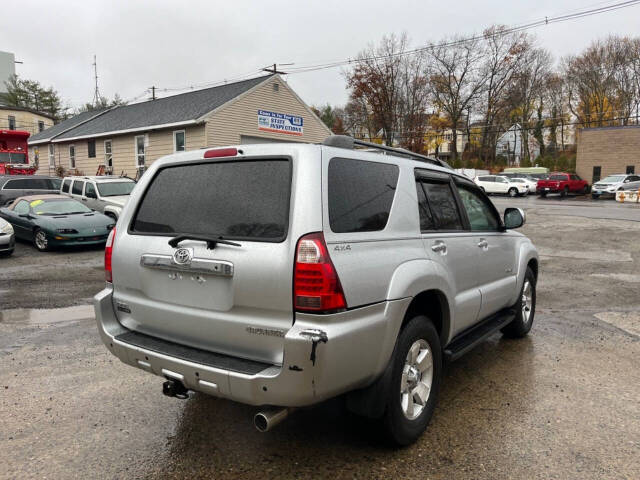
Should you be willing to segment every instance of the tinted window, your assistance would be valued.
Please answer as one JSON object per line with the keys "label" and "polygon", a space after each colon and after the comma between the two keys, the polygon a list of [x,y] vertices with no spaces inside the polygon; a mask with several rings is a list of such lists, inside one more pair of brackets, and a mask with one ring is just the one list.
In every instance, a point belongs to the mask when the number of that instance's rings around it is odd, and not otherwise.
{"label": "tinted window", "polygon": [[393,201],[399,173],[397,165],[357,160],[335,158],[330,161],[328,171],[328,196],[329,220],[332,231],[338,233],[372,231],[383,230],[387,223]]}
{"label": "tinted window", "polygon": [[144,195],[132,224],[132,232],[166,235],[174,235],[179,232],[214,236],[220,235],[234,239],[260,239],[270,241],[279,241],[285,239],[288,222],[291,183],[290,162],[286,160],[265,160],[257,161],[217,162],[169,167],[158,171]]}
{"label": "tinted window", "polygon": [[79,181],[77,180],[73,182],[72,189],[72,194],[77,194],[81,196],[84,183],[83,181]]}
{"label": "tinted window", "polygon": [[69,193],[69,192],[71,181],[70,179],[66,179],[63,181],[62,192]]}
{"label": "tinted window", "polygon": [[51,178],[53,179],[49,179],[49,181],[51,184],[52,189],[57,190],[59,190],[62,182],[62,180],[58,178]]}
{"label": "tinted window", "polygon": [[550,175],[549,178],[549,180],[556,181],[563,181],[568,180],[567,175]]}
{"label": "tinted window", "polygon": [[90,198],[97,198],[96,191],[94,186],[92,183],[88,182],[86,185],[85,190],[85,196],[89,197]]}
{"label": "tinted window", "polygon": [[577,175],[572,175],[574,174],[570,175],[570,179],[573,180],[578,180],[578,179]]}
{"label": "tinted window", "polygon": [[417,179],[416,186],[418,199],[418,203],[420,223],[420,231],[426,231],[435,230],[435,225],[433,217],[421,182]]}
{"label": "tinted window", "polygon": [[41,178],[35,178],[33,179],[28,179],[26,180],[29,189],[40,190],[49,190],[53,187],[49,179]]}
{"label": "tinted window", "polygon": [[436,221],[438,230],[462,230],[463,228],[457,205],[449,183],[434,183],[423,181],[423,186],[427,195],[428,201]]}
{"label": "tinted window", "polygon": [[484,177],[479,177],[479,180],[483,182],[494,182],[494,177],[486,176],[482,176]]}
{"label": "tinted window", "polygon": [[4,189],[16,189],[14,190],[26,189],[31,188],[27,179],[16,179],[14,180],[10,180],[5,184]]}
{"label": "tinted window", "polygon": [[98,183],[97,186],[99,192],[102,197],[114,196],[123,195],[129,195],[137,183],[130,181],[125,182],[112,182]]}
{"label": "tinted window", "polygon": [[491,206],[489,201],[482,193],[477,191],[477,188],[464,184],[457,185],[458,192],[470,223],[471,230],[476,231],[495,231],[499,229],[500,223],[499,218],[494,210]]}

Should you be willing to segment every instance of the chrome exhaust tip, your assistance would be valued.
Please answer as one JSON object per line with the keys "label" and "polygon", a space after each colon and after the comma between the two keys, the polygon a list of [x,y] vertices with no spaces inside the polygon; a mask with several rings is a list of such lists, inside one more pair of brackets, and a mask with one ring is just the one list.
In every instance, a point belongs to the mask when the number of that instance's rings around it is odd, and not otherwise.
{"label": "chrome exhaust tip", "polygon": [[269,431],[288,417],[290,409],[286,408],[275,408],[256,413],[254,417],[254,424],[257,430],[261,432],[265,432]]}

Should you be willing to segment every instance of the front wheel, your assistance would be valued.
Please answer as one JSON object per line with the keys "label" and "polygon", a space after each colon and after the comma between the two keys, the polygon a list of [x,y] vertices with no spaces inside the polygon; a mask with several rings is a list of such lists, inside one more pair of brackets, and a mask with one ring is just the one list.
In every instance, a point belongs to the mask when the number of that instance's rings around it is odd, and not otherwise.
{"label": "front wheel", "polygon": [[506,337],[513,338],[520,338],[526,336],[530,330],[532,326],[535,313],[536,299],[536,279],[532,270],[528,267],[525,274],[525,277],[518,302],[515,304],[516,316],[513,321],[500,330]]}
{"label": "front wheel", "polygon": [[45,232],[40,229],[36,229],[34,233],[33,243],[36,248],[40,251],[47,251],[49,247],[48,244],[48,240],[46,236]]}
{"label": "front wheel", "polygon": [[440,341],[438,334],[430,320],[423,316],[416,316],[410,320],[400,333],[392,361],[393,361],[391,381],[387,393],[386,408],[383,420],[388,437],[394,444],[405,445],[413,443],[423,432],[431,419],[436,403],[442,375],[442,362]]}
{"label": "front wheel", "polygon": [[566,185],[561,192],[560,195],[561,197],[565,197],[567,196],[569,192],[569,189]]}
{"label": "front wheel", "polygon": [[515,198],[518,194],[518,190],[517,189],[512,187],[508,191],[508,195],[513,198],[514,196]]}

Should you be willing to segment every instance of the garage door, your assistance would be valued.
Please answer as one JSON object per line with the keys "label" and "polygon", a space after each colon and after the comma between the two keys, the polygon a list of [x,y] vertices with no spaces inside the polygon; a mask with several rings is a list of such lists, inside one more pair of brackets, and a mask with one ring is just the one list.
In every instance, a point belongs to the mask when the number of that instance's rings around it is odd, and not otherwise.
{"label": "garage door", "polygon": [[296,143],[286,138],[282,139],[277,139],[269,138],[254,136],[240,135],[241,144],[252,144],[275,143],[280,143],[285,142]]}

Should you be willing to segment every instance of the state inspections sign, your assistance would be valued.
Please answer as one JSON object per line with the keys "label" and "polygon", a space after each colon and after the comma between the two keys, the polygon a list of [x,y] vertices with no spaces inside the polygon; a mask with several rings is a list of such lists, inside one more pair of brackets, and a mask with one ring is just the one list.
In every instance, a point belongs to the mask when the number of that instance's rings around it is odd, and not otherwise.
{"label": "state inspections sign", "polygon": [[292,135],[301,136],[303,135],[303,117],[262,110],[258,110],[258,129],[262,131]]}

